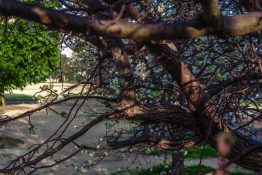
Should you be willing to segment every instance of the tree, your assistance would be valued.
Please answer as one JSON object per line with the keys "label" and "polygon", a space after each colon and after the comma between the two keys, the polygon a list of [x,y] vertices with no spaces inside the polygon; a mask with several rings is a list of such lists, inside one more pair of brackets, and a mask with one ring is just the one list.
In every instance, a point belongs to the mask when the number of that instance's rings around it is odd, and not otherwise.
{"label": "tree", "polygon": [[[84,78],[87,73],[86,70],[86,63],[84,59],[85,58],[81,59],[80,60],[78,56],[77,58],[73,55],[69,57],[66,55],[62,55],[61,58],[61,68],[56,70],[56,71],[53,76],[57,79],[61,80],[62,82],[61,76],[63,77],[63,82],[73,83],[80,82]],[[61,75],[61,70],[62,70],[62,74]]]}
{"label": "tree", "polygon": [[10,18],[11,19],[6,19],[6,23],[0,24],[0,31],[4,34],[0,36],[1,43],[0,48],[0,58],[1,56],[0,65],[0,87],[1,99],[0,104],[4,106],[4,91],[8,91],[17,88],[24,88],[27,84],[36,83],[42,80],[48,76],[58,65],[59,61],[59,50],[58,46],[59,42],[59,38],[58,34],[53,33],[45,31],[45,27],[41,25],[26,21],[18,19]]}
{"label": "tree", "polygon": [[[0,172],[7,173],[23,171],[34,172],[46,166],[34,166],[44,159],[51,157],[69,144],[74,144],[78,149],[66,158],[48,166],[54,166],[78,153],[82,150],[103,151],[112,151],[123,147],[141,144],[147,144],[164,149],[173,150],[178,150],[184,147],[191,146],[201,141],[206,141],[216,148],[217,136],[224,132],[229,133],[229,138],[225,138],[231,150],[225,154],[220,152],[220,156],[230,159],[220,167],[217,172],[223,171],[233,162],[252,170],[257,171],[262,167],[261,114],[261,75],[262,71],[261,60],[261,44],[262,16],[260,0],[236,1],[211,0],[189,1],[167,1],[155,0],[150,2],[144,1],[129,1],[121,0],[116,2],[111,0],[95,1],[56,1],[62,4],[61,9],[49,9],[40,5],[36,6],[30,5],[14,0],[0,0],[0,12],[7,16],[14,16],[43,24],[54,30],[68,32],[67,40],[71,41],[72,47],[77,47],[79,42],[84,44],[81,50],[83,55],[87,55],[90,59],[87,65],[87,76],[81,83],[90,88],[88,92],[81,91],[78,96],[69,96],[70,91],[80,85],[75,85],[63,92],[63,99],[55,98],[39,108],[20,115],[14,118],[5,118],[0,122],[4,124],[16,119],[30,116],[36,111],[71,100],[76,100],[70,111],[59,113],[66,120],[54,135],[50,136],[45,142],[36,146],[23,156],[24,161],[20,163],[21,157],[11,162],[11,166],[3,168]],[[124,120],[132,121],[136,126],[131,129],[113,133],[102,147],[78,144],[77,139],[101,122],[106,121],[110,122]],[[62,128],[67,129],[78,115],[78,111],[84,106],[84,102],[92,98],[103,101],[111,110],[93,118],[77,131],[66,138]],[[82,100],[81,106],[75,105]],[[75,106],[78,110],[74,112]],[[68,116],[72,116],[69,121]]]}

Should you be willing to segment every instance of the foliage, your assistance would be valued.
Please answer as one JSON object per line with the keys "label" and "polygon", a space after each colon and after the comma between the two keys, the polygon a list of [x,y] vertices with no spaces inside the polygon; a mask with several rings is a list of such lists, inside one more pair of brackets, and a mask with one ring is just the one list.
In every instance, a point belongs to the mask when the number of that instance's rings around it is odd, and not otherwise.
{"label": "foliage", "polygon": [[[63,82],[71,83],[80,82],[85,77],[85,73],[86,73],[84,69],[81,69],[81,65],[82,67],[86,64],[83,60],[80,60],[73,56],[71,57],[66,56],[68,55],[62,55],[61,60],[61,69],[60,71],[60,69],[55,71],[53,74],[53,76],[61,81],[61,76],[63,77]],[[62,70],[62,75],[61,72],[61,71]]]}
{"label": "foliage", "polygon": [[10,90],[16,88],[24,88],[27,84],[36,83],[40,81],[44,78],[48,76],[57,66],[59,61],[59,48],[58,50],[59,37],[58,35],[44,30],[46,28],[41,25],[29,22],[23,20],[19,20],[11,18],[5,23],[0,25],[0,32],[5,34],[0,36],[0,58],[1,56],[0,65],[0,90]]}

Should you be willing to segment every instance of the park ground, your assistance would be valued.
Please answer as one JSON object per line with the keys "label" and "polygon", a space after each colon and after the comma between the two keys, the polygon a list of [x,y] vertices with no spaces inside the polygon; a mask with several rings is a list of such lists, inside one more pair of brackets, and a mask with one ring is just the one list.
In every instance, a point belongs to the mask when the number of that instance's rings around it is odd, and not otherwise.
{"label": "park ground", "polygon": [[[115,152],[109,153],[107,157],[100,163],[91,168],[80,167],[91,158],[92,160],[90,153],[82,152],[61,164],[50,169],[42,170],[35,174],[60,175],[68,174],[71,175],[85,174],[92,175],[112,175],[112,173],[121,172],[120,174],[128,174],[127,172],[131,169],[151,169],[154,165],[158,165],[166,161],[170,161],[171,159],[170,154],[166,154],[158,150],[153,150],[150,148],[145,152],[135,151],[124,155],[120,152]],[[65,119],[59,116],[54,113],[43,110],[36,113],[32,116],[32,121],[38,130],[31,132],[30,131],[28,123],[28,119],[20,119],[5,126],[0,128],[0,165],[3,166],[10,160],[26,152],[27,148],[31,145],[43,142]],[[26,87],[23,91],[19,90],[15,90],[10,94],[6,94],[7,98],[7,105],[1,108],[0,111],[1,115],[8,115],[13,117],[28,110],[33,109],[41,105],[31,97],[39,90],[39,87],[45,84],[39,84]],[[96,146],[100,139],[105,135],[106,131],[104,123],[100,123],[86,134],[80,138],[82,143],[87,143]],[[186,161],[185,159],[185,164],[189,169],[194,170],[194,166],[199,165],[199,156],[201,151],[201,147],[196,147],[196,148],[184,150]],[[215,151],[210,147],[208,147],[204,154],[202,164],[209,167],[217,168],[218,159]],[[43,160],[43,164],[48,164],[62,158],[71,153],[75,149],[73,145],[69,145],[69,146],[60,151],[60,153],[52,159]],[[89,119],[85,117],[78,117],[69,129],[67,135],[76,132],[81,125],[81,123],[87,122]],[[95,100],[89,100],[86,105],[90,108],[98,111],[104,108],[102,104]],[[253,173],[240,167],[234,165],[230,167],[230,172],[237,172],[241,175],[241,172],[247,175]],[[73,102],[68,102],[55,107],[59,112],[70,108]],[[54,84],[57,91],[61,91],[61,84]],[[69,86],[69,84],[65,84],[64,87]],[[126,123],[121,125],[125,127]]]}

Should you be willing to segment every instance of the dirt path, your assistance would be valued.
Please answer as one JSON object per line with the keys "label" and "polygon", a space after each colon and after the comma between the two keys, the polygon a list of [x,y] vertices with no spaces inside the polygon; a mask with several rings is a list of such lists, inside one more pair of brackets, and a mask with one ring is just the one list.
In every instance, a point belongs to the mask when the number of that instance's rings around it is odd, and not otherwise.
{"label": "dirt path", "polygon": [[[7,144],[4,146],[0,147],[0,165],[3,166],[10,160],[26,152],[26,150],[30,145],[40,143],[44,141],[64,120],[64,118],[58,116],[51,112],[46,113],[46,111],[40,111],[32,116],[32,123],[38,128],[35,134],[30,134],[28,130],[29,125],[27,119],[21,119],[11,123],[5,127],[0,127],[0,136],[8,139],[4,140],[13,140],[8,138],[18,139],[25,142],[23,143],[18,142]],[[73,164],[81,164],[93,158],[92,155],[86,152],[81,152],[76,156],[60,165],[53,167],[50,169],[41,171],[34,174],[57,175],[79,175],[83,174],[94,175],[109,175],[113,172],[125,170],[129,168],[135,168],[139,167],[148,168],[155,164],[157,164],[164,160],[164,156],[157,157],[153,156],[146,156],[136,153],[132,153],[125,155],[116,152],[110,153],[108,155],[101,163],[91,168],[92,169],[83,168],[78,171],[75,170]],[[78,141],[83,144],[87,143],[96,147],[99,142],[99,138],[103,137],[106,132],[106,130],[103,122],[88,132],[87,134],[81,137]],[[11,105],[4,108],[0,109],[0,113],[6,115],[14,116],[29,109],[37,107],[38,104],[24,105]],[[61,150],[59,154],[52,159],[47,159],[43,161],[43,164],[49,164],[70,154],[75,149],[74,145],[68,145],[67,147]],[[89,120],[85,117],[78,117],[68,129],[65,135],[66,136],[76,132],[80,127],[82,123],[85,123]],[[217,159],[211,158],[213,159],[204,159],[203,164],[216,168],[217,163]],[[87,105],[92,108],[102,108],[103,106],[97,102],[91,100]],[[68,109],[71,104],[64,104],[56,107],[56,110],[61,111]],[[186,160],[185,165],[197,165],[199,161],[197,160]],[[235,170],[235,166],[230,168]],[[169,156],[165,159],[170,160]],[[241,169],[241,171],[247,171],[242,169]]]}

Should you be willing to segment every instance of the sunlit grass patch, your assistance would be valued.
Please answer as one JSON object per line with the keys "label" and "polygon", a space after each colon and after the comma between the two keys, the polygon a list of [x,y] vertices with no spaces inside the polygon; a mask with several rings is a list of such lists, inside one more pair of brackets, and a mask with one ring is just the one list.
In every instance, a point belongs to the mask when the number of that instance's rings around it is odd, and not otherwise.
{"label": "sunlit grass patch", "polygon": [[192,148],[186,148],[183,150],[184,154],[184,157],[187,159],[195,159],[200,158],[217,157],[218,155],[217,156],[217,151],[209,145],[207,144],[204,148],[204,145],[197,145]]}

